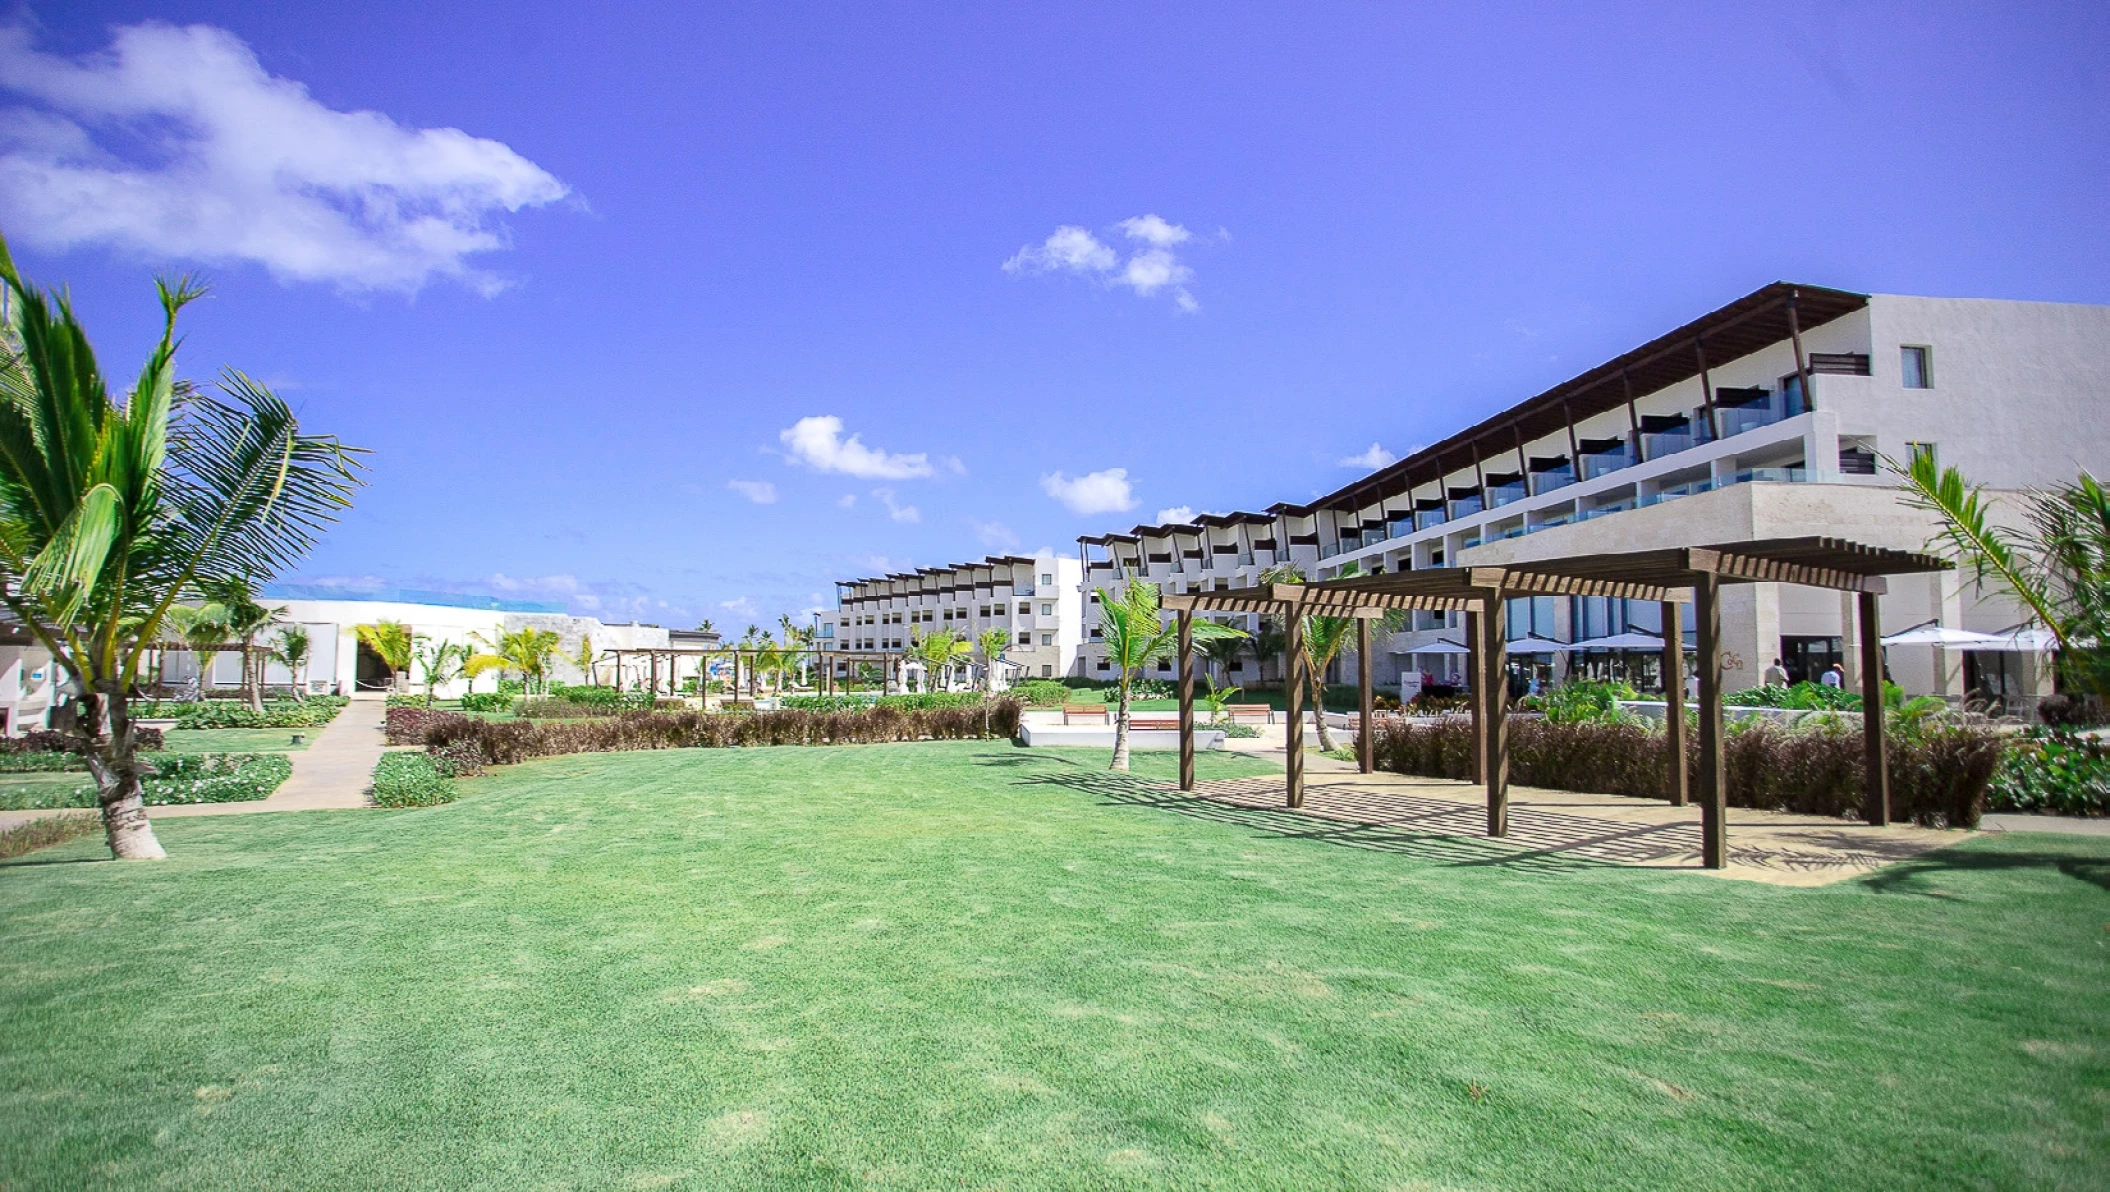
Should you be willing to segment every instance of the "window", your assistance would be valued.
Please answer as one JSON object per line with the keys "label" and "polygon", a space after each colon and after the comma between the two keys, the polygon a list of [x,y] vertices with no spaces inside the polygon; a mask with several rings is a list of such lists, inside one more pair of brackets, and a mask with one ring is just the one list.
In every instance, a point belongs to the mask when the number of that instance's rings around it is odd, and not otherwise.
{"label": "window", "polygon": [[1030,645],[1032,636],[1030,632],[1020,632],[1018,640],[1018,644],[1023,646]]}
{"label": "window", "polygon": [[1054,579],[1053,574],[1042,573],[1040,577],[1040,584],[1043,586],[1052,586]]}
{"label": "window", "polygon": [[1939,468],[1937,445],[1930,442],[1907,442],[1909,460],[1916,464],[1923,457],[1935,468]]}
{"label": "window", "polygon": [[1111,664],[1109,660],[1103,658],[1097,661],[1096,668],[1101,671],[1106,671],[1111,669]]}
{"label": "window", "polygon": [[1052,664],[1042,664],[1041,669],[1041,677],[1047,678],[1052,676]]}
{"label": "window", "polygon": [[1052,646],[1054,643],[1054,634],[1045,632],[1041,634],[1041,645],[1046,646]]}
{"label": "window", "polygon": [[1931,349],[1925,346],[1908,346],[1901,347],[1901,365],[1902,387],[1909,389],[1931,389]]}
{"label": "window", "polygon": [[1043,602],[1040,609],[1040,615],[1045,616],[1054,616],[1054,604]]}
{"label": "window", "polygon": [[1020,615],[1030,615],[1031,607],[1028,602],[1020,601],[1017,607],[1017,613]]}

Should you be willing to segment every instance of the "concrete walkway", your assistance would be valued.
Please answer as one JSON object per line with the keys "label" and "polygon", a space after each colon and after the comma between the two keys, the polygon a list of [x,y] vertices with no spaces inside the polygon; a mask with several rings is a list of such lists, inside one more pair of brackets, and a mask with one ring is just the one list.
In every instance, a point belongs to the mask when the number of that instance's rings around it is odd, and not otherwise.
{"label": "concrete walkway", "polygon": [[2063,834],[2110,836],[2110,817],[2075,817],[2052,815],[1999,813],[1982,816],[1980,830],[1991,832],[2039,832]]}
{"label": "concrete walkway", "polygon": [[[377,694],[355,696],[330,724],[320,730],[307,749],[289,752],[293,773],[269,798],[257,801],[148,807],[146,812],[151,819],[371,807],[367,792],[374,767],[384,751],[385,697]],[[93,809],[67,808],[0,812],[0,831],[48,815],[91,814]]]}

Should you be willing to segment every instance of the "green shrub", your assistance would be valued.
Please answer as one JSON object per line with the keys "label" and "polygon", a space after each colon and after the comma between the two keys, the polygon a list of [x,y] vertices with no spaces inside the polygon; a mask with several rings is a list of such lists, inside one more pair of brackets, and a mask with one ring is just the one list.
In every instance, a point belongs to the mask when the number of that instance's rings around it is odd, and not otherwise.
{"label": "green shrub", "polygon": [[147,805],[203,804],[260,800],[270,796],[291,774],[291,759],[283,753],[172,754],[162,753],[148,759],[156,776],[142,780],[143,800]]}
{"label": "green shrub", "polygon": [[1003,739],[1017,735],[1020,703],[1009,698],[970,705],[914,709],[880,706],[867,711],[827,713],[793,710],[730,714],[684,710],[569,719],[496,721],[424,709],[399,709],[388,713],[388,738],[391,744],[419,744],[468,766],[510,764],[534,757],[649,749],[858,744],[904,741]]}
{"label": "green shrub", "polygon": [[385,708],[406,707],[423,707],[428,705],[427,697],[422,694],[405,694],[398,693],[386,695]]}
{"label": "green shrub", "polygon": [[101,831],[102,827],[101,816],[92,815],[65,815],[40,817],[0,831],[0,859],[10,858]]}
{"label": "green shrub", "polygon": [[[460,699],[459,704],[463,712],[502,712],[510,710],[517,697],[512,694],[500,692],[473,693],[465,693]],[[398,706],[391,703],[391,707]]]}
{"label": "green shrub", "polygon": [[627,693],[614,686],[565,686],[556,689],[553,693],[556,697],[575,704],[613,710],[625,705],[626,695],[647,693]]}
{"label": "green shrub", "polygon": [[133,705],[132,714],[138,718],[176,719],[178,728],[187,729],[315,727],[328,724],[349,701],[345,696],[313,696],[304,701],[278,700],[265,701],[263,713],[254,711],[241,701],[229,699],[212,699],[197,701],[141,701]]}
{"label": "green shrub", "polygon": [[1255,725],[1227,721],[1209,725],[1210,728],[1223,732],[1226,738],[1233,739],[1244,739],[1257,738],[1260,734],[1260,729]]}
{"label": "green shrub", "polygon": [[[1857,818],[1862,805],[1863,769],[1862,737],[1857,727],[1835,720],[1800,728],[1755,719],[1731,723],[1723,744],[1730,806]],[[1589,721],[1560,723],[1545,719],[1516,719],[1509,724],[1510,779],[1519,785],[1657,799],[1667,795],[1667,735],[1654,724]],[[1982,725],[1935,721],[1890,735],[1888,754],[1893,816],[1925,826],[1974,827],[1985,808],[1987,789],[2001,756],[2002,738]],[[1455,717],[1429,724],[1379,722],[1375,744],[1378,767],[1400,773],[1463,780],[1471,773],[1472,739],[1468,720]],[[1688,773],[1698,771],[1698,733],[1687,734]]]}
{"label": "green shrub", "polygon": [[2110,815],[2110,746],[2099,740],[2064,734],[2034,734],[2011,742],[1992,781],[1988,804],[1995,811],[2091,816]]}
{"label": "green shrub", "polygon": [[1728,693],[1722,698],[1725,705],[1743,707],[1767,707],[1813,711],[1861,711],[1863,701],[1859,694],[1818,683],[1804,681],[1788,686],[1766,685]]}
{"label": "green shrub", "polygon": [[868,696],[839,695],[809,695],[784,697],[779,706],[785,709],[818,712],[853,712],[865,710],[874,706],[874,699]]}
{"label": "green shrub", "polygon": [[392,808],[435,806],[453,801],[458,793],[451,769],[443,769],[444,763],[422,752],[397,751],[385,753],[375,767],[372,782],[372,797],[378,806]]}
{"label": "green shrub", "polygon": [[81,755],[63,752],[0,752],[0,773],[19,773],[85,771],[86,759]]}
{"label": "green shrub", "polygon": [[1037,679],[1024,682],[1016,686],[1011,693],[1030,707],[1057,707],[1070,700],[1071,689],[1062,682],[1048,679]]}
{"label": "green shrub", "polygon": [[503,695],[518,696],[526,694],[526,685],[523,679],[500,678],[497,682],[496,693]]}
{"label": "green shrub", "polygon": [[1518,711],[1537,711],[1553,723],[1573,723],[1592,721],[1614,723],[1633,718],[1633,714],[1620,710],[1619,701],[1637,699],[1637,693],[1628,684],[1585,679],[1573,679],[1539,695],[1518,702]]}
{"label": "green shrub", "polygon": [[612,698],[584,700],[554,697],[525,697],[518,701],[517,710],[522,717],[563,719],[593,716],[608,716],[630,711],[648,711],[660,706],[685,707],[681,700],[662,700],[650,692],[621,692],[611,688],[579,688],[574,690],[586,691],[597,690],[609,692]]}
{"label": "green shrub", "polygon": [[874,706],[902,711],[920,711],[972,707],[978,707],[984,700],[984,696],[974,692],[934,692],[930,693],[913,693],[881,696]]}

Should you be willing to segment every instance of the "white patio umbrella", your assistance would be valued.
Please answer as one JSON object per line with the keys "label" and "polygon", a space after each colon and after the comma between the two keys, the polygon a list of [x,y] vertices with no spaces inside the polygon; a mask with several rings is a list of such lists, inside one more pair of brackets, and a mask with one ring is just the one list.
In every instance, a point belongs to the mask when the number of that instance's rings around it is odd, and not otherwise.
{"label": "white patio umbrella", "polygon": [[1996,649],[2002,639],[1993,635],[1942,626],[1933,621],[1881,638],[1883,646],[1924,644],[1963,649]]}
{"label": "white patio umbrella", "polygon": [[1663,639],[1659,636],[1633,631],[1626,631],[1619,634],[1577,641],[1567,648],[1572,650],[1659,651],[1663,648]]}
{"label": "white patio umbrella", "polygon": [[1507,652],[1515,654],[1548,654],[1565,652],[1572,648],[1568,644],[1555,641],[1534,635],[1528,635],[1507,641]]}
{"label": "white patio umbrella", "polygon": [[1389,653],[1395,655],[1466,655],[1471,652],[1467,647],[1447,639],[1438,638],[1434,643],[1416,647],[1391,649]]}
{"label": "white patio umbrella", "polygon": [[1996,635],[1997,644],[1977,648],[2001,652],[2047,653],[2059,650],[2056,636],[2048,629],[2019,627]]}

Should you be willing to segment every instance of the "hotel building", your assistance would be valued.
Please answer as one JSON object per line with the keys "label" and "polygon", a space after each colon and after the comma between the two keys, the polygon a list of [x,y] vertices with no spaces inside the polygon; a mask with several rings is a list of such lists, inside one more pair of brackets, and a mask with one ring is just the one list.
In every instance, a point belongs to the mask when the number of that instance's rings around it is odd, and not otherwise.
{"label": "hotel building", "polygon": [[[1876,295],[1777,282],[1758,290],[1318,499],[1079,539],[1085,587],[1106,586],[1135,574],[1179,592],[1251,586],[1267,567],[1292,562],[1314,579],[1335,577],[1347,565],[1384,572],[1820,534],[1902,549],[1923,549],[1936,523],[1904,500],[1880,461],[1927,453],[1998,493],[2072,480],[2081,469],[2110,475],[2110,306]],[[1772,583],[1732,586],[1723,598],[1727,687],[1755,686],[1775,657],[1797,678],[1813,678],[1834,660],[1854,669],[1853,627],[1837,594]],[[1512,600],[1508,618],[1515,664],[1551,680],[1603,657],[1588,642],[1661,632],[1657,605],[1615,599],[1534,597]],[[1959,695],[1985,688],[2019,704],[2048,689],[2047,669],[2032,654],[1972,654],[1930,646],[1892,646],[1887,662],[1907,691]],[[1956,573],[1896,580],[1882,602],[1882,622],[1891,632],[1925,623],[1995,634],[2023,622],[2023,612]],[[1458,614],[1415,612],[1410,627],[1373,648],[1373,679],[1389,686],[1408,671],[1442,676],[1458,668],[1445,643],[1461,641]],[[1094,642],[1095,610],[1086,607],[1084,674],[1111,673]],[[1332,677],[1348,682],[1358,661],[1349,656]]]}
{"label": "hotel building", "polygon": [[946,628],[972,641],[991,628],[1004,630],[1010,643],[1002,657],[1020,668],[1017,678],[1062,677],[1077,673],[1082,627],[1081,565],[1077,559],[1045,553],[1033,556],[991,556],[981,561],[837,582],[837,608],[820,614],[819,645],[847,656],[836,665],[839,675],[861,662],[861,654],[877,665],[900,656],[918,635]]}

